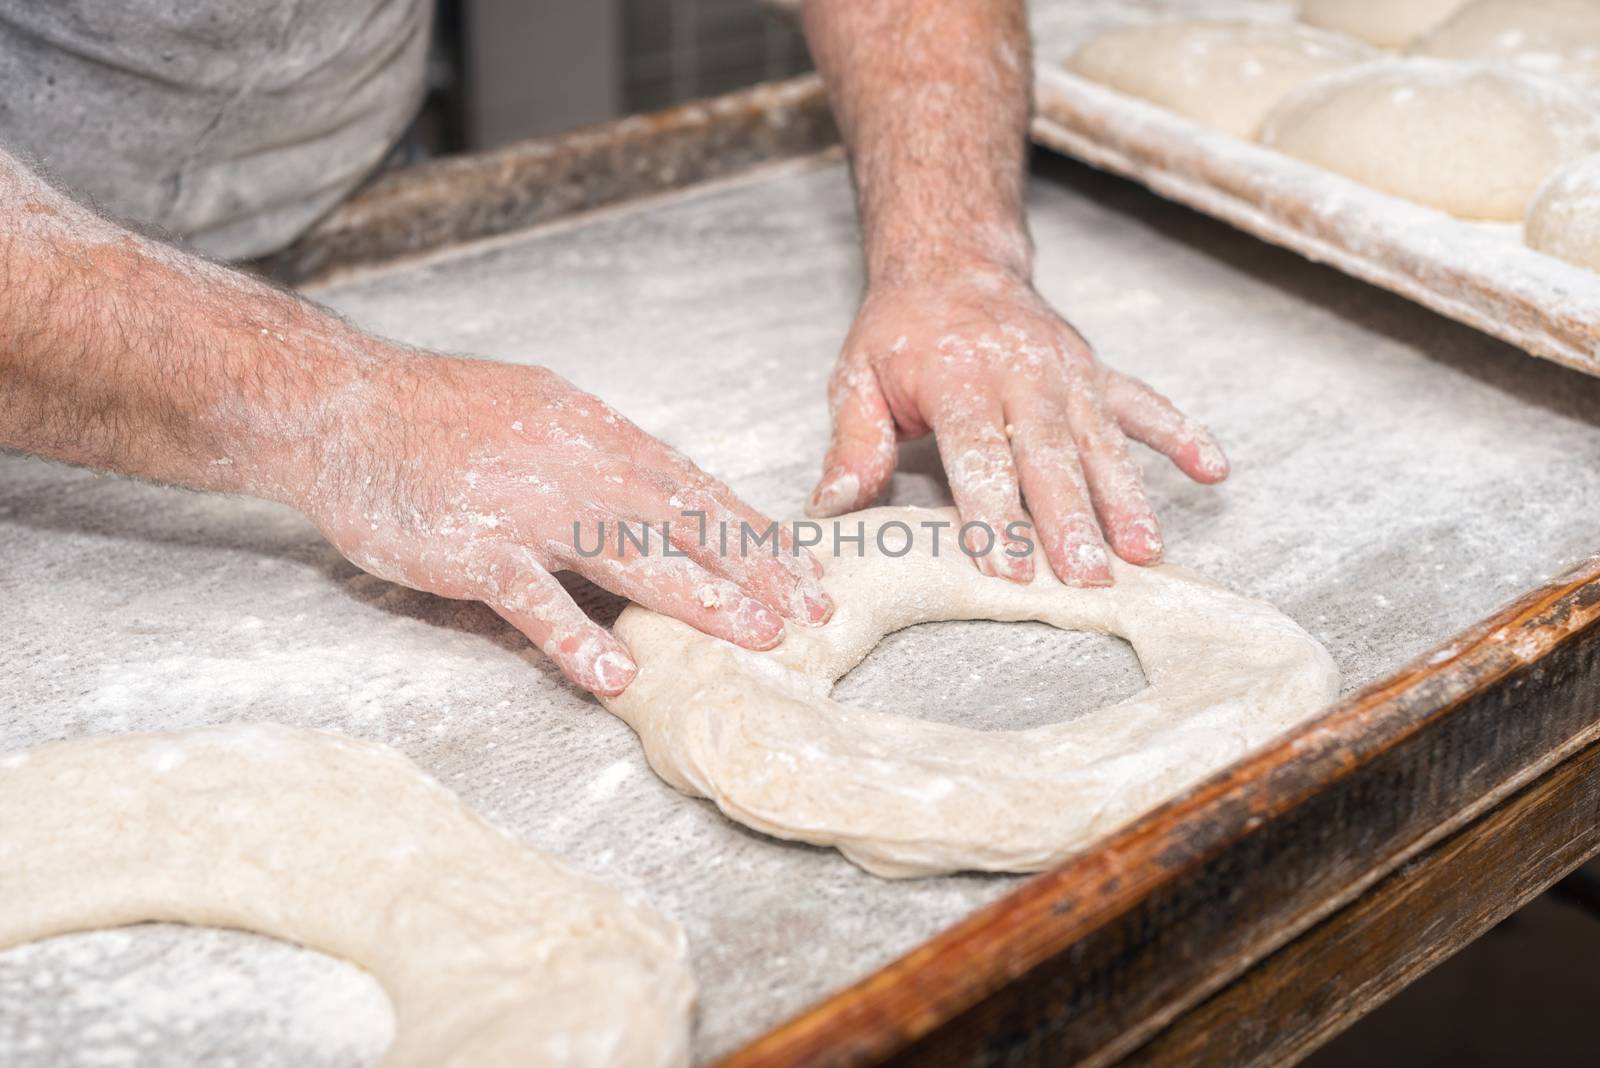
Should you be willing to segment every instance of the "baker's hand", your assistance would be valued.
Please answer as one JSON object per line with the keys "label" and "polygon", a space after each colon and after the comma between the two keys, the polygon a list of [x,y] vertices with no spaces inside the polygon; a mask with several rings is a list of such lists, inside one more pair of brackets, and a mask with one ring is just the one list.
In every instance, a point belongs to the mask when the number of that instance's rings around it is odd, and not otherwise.
{"label": "baker's hand", "polygon": [[[592,692],[614,696],[636,675],[636,665],[624,645],[584,613],[551,573],[569,569],[618,594],[747,648],[767,649],[781,641],[784,617],[813,625],[827,620],[833,607],[818,580],[822,570],[808,554],[795,555],[785,533],[785,551],[737,551],[741,520],[764,534],[772,522],[743,503],[727,487],[596,399],[543,368],[421,355],[383,361],[357,400],[343,405],[322,434],[329,444],[318,475],[297,502],[348,560],[379,577],[443,596],[484,601],[544,651],[576,685]],[[648,555],[626,540],[619,552],[618,523],[637,536],[644,522],[651,527]],[[720,552],[719,523],[730,524],[729,552]],[[662,523],[669,523],[674,554],[663,554]],[[708,535],[702,545],[700,522],[689,513],[703,511]]]}
{"label": "baker's hand", "polygon": [[[1163,551],[1160,531],[1128,444],[1129,437],[1157,449],[1194,480],[1210,484],[1227,477],[1228,461],[1211,433],[1146,385],[1101,364],[1086,341],[1047,305],[1028,282],[1009,272],[986,268],[952,273],[948,281],[873,286],[847,338],[829,388],[834,429],[822,476],[807,506],[813,517],[831,516],[869,505],[886,486],[896,462],[896,441],[933,431],[962,522],[986,524],[996,535],[996,549],[976,559],[981,571],[1026,583],[1033,575],[1033,559],[1005,535],[1009,524],[1022,520],[1025,497],[1050,566],[1065,583],[1102,586],[1112,581],[1106,545],[1130,563],[1155,564]],[[974,551],[980,551],[985,538],[973,535]]]}

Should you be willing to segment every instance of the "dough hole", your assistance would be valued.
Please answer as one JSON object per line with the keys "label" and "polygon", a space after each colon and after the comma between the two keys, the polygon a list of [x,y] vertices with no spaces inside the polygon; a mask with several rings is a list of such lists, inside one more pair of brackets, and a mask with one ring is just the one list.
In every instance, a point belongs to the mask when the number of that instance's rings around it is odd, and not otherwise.
{"label": "dough hole", "polygon": [[[430,1068],[446,1064],[488,1068],[521,1068],[532,1061],[598,1068],[660,1068],[687,1063],[693,993],[684,934],[665,917],[493,826],[396,750],[334,733],[267,723],[240,723],[185,731],[85,737],[6,754],[0,772],[0,946],[22,945],[60,934],[167,920],[230,931],[249,930],[359,964],[379,983],[392,1007],[393,1039],[381,1062],[389,1068]],[[267,941],[256,948],[301,962],[312,959]],[[165,995],[161,984],[140,984],[151,999]],[[265,971],[288,990],[280,967]],[[255,1001],[256,992],[247,988],[236,1000]]]}
{"label": "dough hole", "polygon": [[[1091,632],[1064,630],[1037,622],[1002,623],[976,620],[923,623],[892,633],[836,684],[831,697],[856,708],[891,711],[935,722],[984,731],[1023,730],[1077,719],[1139,693],[1148,684],[1131,645],[1119,637]],[[938,688],[927,686],[928,664],[942,664]]]}
{"label": "dough hole", "polygon": [[252,1065],[256,1068],[364,1068],[376,1064],[392,1040],[394,1021],[390,1001],[370,974],[333,957],[274,939],[239,931],[165,924],[142,925],[61,935],[0,951],[0,1047],[13,1052],[7,1068],[54,1068],[66,1064]]}
{"label": "dough hole", "polygon": [[[1140,568],[1113,559],[1114,587],[1092,590],[1063,586],[1044,568],[1027,587],[983,576],[960,552],[938,551],[931,530],[959,525],[955,511],[881,508],[841,517],[840,525],[860,530],[866,550],[829,557],[823,582],[838,606],[826,627],[791,627],[784,643],[765,654],[744,650],[634,604],[622,613],[614,629],[639,658],[640,674],[623,694],[602,703],[638,732],[653,770],[683,793],[710,798],[731,818],[764,833],[836,848],[872,874],[901,879],[955,871],[1038,871],[1050,866],[1304,719],[1337,695],[1337,667],[1316,641],[1269,605],[1238,596],[1177,567]],[[986,708],[1017,700],[999,689],[1028,674],[1037,674],[1051,712],[1042,725],[1004,731],[991,718],[978,729],[925,719],[925,703],[983,686]],[[1106,633],[1127,638],[1149,683],[1121,701],[1079,692],[1084,713],[1062,722],[1063,701],[1091,675],[1082,656],[1041,654],[1027,648],[1025,638],[1113,655],[1114,645],[1087,635]],[[845,677],[875,655],[880,683],[898,651],[917,671],[889,681],[897,700],[877,710],[839,699],[866,696],[872,674]],[[1056,633],[1010,624],[971,653],[981,621],[1038,620]],[[913,533],[911,550],[896,558],[874,550],[892,527]]]}

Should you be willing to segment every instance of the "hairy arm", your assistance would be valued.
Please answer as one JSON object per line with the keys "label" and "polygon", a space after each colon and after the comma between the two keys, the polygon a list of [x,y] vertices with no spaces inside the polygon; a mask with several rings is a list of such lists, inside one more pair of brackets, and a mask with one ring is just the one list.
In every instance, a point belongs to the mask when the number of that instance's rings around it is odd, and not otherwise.
{"label": "hairy arm", "polygon": [[[617,523],[676,523],[684,539],[684,511],[705,512],[711,522],[772,524],[717,481],[595,399],[542,368],[436,355],[369,336],[306,300],[115,227],[62,196],[0,152],[0,447],[194,489],[241,493],[285,503],[304,512],[348,559],[378,576],[448,597],[482,600],[528,636],[576,683],[594,692],[620,693],[637,670],[626,648],[583,613],[551,573],[571,569],[616,592],[749,648],[767,648],[781,640],[785,618],[814,625],[832,613],[815,562],[803,554],[724,556],[691,539],[675,546],[683,555],[643,554],[615,537]],[[600,552],[580,548],[579,535],[595,543],[601,528],[613,532]]]}
{"label": "hairy arm", "polygon": [[286,293],[119,229],[62,196],[0,152],[0,445],[71,463],[199,489],[239,492],[294,504],[308,489],[304,477],[316,468],[317,445],[333,432],[341,391],[358,389],[375,361],[367,339],[343,322]]}
{"label": "hairy arm", "polygon": [[994,265],[1024,276],[1031,271],[1032,251],[1022,214],[1022,191],[1031,75],[1028,34],[1021,0],[808,0],[804,8],[806,33],[849,150],[857,191],[869,277],[875,283],[915,282],[965,267]]}
{"label": "hairy arm", "polygon": [[[808,509],[820,516],[870,505],[894,472],[897,439],[934,433],[961,517],[1001,533],[1024,520],[1024,498],[1053,571],[1066,582],[1091,585],[1111,582],[1109,548],[1134,563],[1155,563],[1163,551],[1160,532],[1127,441],[1140,440],[1165,454],[1194,479],[1214,483],[1227,475],[1227,460],[1211,435],[1150,388],[1101,364],[1086,341],[1039,296],[1032,285],[1032,250],[1021,203],[1032,68],[1022,0],[805,0],[805,28],[848,148],[861,217],[868,286],[829,388],[835,435]],[[1032,557],[996,551],[978,560],[979,568],[1020,582],[1033,577]]]}

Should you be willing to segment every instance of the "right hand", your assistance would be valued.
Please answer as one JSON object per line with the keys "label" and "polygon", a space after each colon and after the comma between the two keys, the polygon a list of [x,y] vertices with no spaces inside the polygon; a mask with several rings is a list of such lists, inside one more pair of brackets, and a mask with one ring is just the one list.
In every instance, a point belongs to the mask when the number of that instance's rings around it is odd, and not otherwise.
{"label": "right hand", "polygon": [[[609,590],[749,649],[769,649],[782,639],[785,618],[813,626],[827,621],[834,606],[820,585],[821,566],[784,534],[783,551],[736,552],[740,521],[764,533],[772,523],[681,454],[647,434],[595,398],[543,368],[421,354],[382,362],[360,400],[341,410],[323,429],[317,469],[295,501],[346,558],[376,576],[445,597],[482,600],[529,638],[577,685],[595,694],[616,695],[634,678],[638,666],[621,642],[585,614],[551,573],[572,570]],[[651,524],[650,552],[618,552],[617,523]],[[581,556],[574,542],[576,525],[585,552],[593,552],[602,524],[607,537],[600,555]],[[716,523],[730,524],[729,553],[719,553]],[[670,522],[675,556],[662,555],[662,522]],[[694,511],[706,512],[710,538],[701,546]]]}
{"label": "right hand", "polygon": [[[1161,561],[1162,536],[1128,440],[1142,441],[1166,456],[1191,479],[1210,485],[1228,476],[1228,460],[1211,432],[1150,387],[1103,364],[1083,337],[1038,294],[1026,277],[997,263],[963,264],[915,283],[877,284],[870,288],[844,346],[829,391],[835,431],[822,476],[808,504],[809,513],[820,518],[868,506],[888,484],[896,461],[896,441],[934,433],[962,521],[983,524],[998,536],[1025,519],[1024,498],[1052,570],[1067,585],[1104,586],[1113,583],[1109,548],[1131,564],[1152,565]],[[1033,580],[1033,559],[996,550],[973,560],[982,571],[1023,583]]]}

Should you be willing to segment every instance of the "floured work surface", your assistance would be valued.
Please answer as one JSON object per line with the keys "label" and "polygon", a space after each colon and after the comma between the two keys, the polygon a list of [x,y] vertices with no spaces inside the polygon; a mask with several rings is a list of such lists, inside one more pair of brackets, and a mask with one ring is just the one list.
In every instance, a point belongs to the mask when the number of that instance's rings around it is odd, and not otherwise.
{"label": "floured work surface", "polygon": [[[261,719],[332,728],[392,744],[531,846],[561,854],[609,883],[640,893],[687,928],[701,995],[697,1056],[718,1056],[905,951],[1022,880],[971,876],[884,883],[833,853],[755,836],[653,778],[629,729],[572,689],[489,610],[388,586],[342,561],[301,518],[277,507],[134,484],[15,457],[0,457],[0,751],[81,734]],[[1090,169],[1055,159],[1031,183],[1041,287],[1119,367],[1146,378],[1220,431],[1236,471],[1219,489],[1196,487],[1142,450],[1173,560],[1276,605],[1328,645],[1350,690],[1382,676],[1600,546],[1589,503],[1600,498],[1600,381],[1562,369]],[[689,453],[770,514],[798,514],[827,440],[824,383],[860,285],[854,215],[844,168],[819,163],[623,210],[355,280],[316,294],[369,328],[422,345],[546,363]],[[0,1064],[53,1067],[133,1048],[146,1066],[197,1062],[221,1049],[260,1065],[349,1065],[381,1048],[387,1022],[382,996],[349,968],[239,934],[143,928],[64,938],[0,954]],[[1022,727],[1080,714],[1133,692],[1141,678],[1126,645],[1038,626],[950,622],[894,634],[836,691],[844,699],[973,726]],[[949,501],[927,442],[906,448],[891,500],[928,506]],[[610,617],[616,600],[589,595]]]}
{"label": "floured work surface", "polygon": [[1251,142],[1245,142],[1062,69],[1062,61],[1097,35],[1121,25],[1201,19],[1283,22],[1294,18],[1295,5],[1278,0],[1043,0],[1030,5],[1036,46],[1036,141],[1144,183],[1159,193],[1505,339],[1527,351],[1600,376],[1600,275],[1524,246],[1517,224],[1471,222],[1376,190]]}

